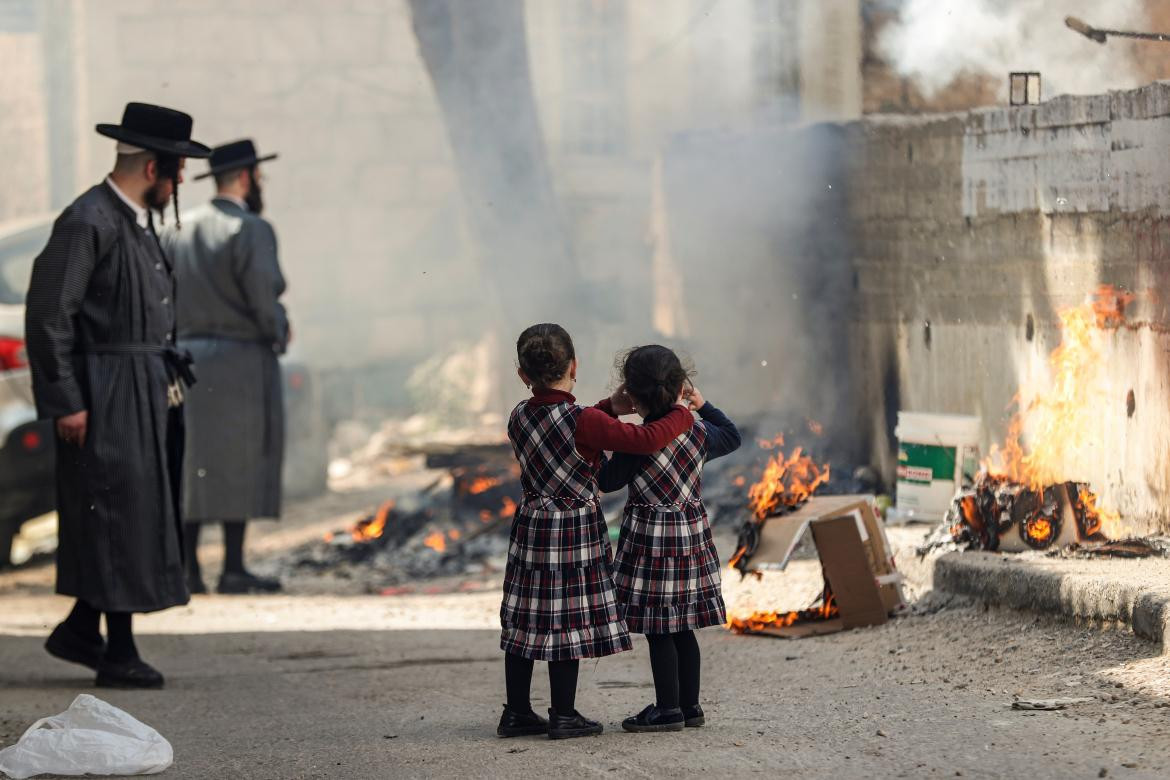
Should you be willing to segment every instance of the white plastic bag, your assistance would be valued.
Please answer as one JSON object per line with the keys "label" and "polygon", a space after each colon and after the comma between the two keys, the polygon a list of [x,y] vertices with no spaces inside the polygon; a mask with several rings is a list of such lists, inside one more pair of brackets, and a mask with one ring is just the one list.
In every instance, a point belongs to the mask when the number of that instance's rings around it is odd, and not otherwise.
{"label": "white plastic bag", "polygon": [[155,774],[168,768],[173,763],[173,749],[169,742],[156,731],[123,711],[91,695],[83,694],[77,696],[67,711],[38,721],[27,730],[16,744],[0,751],[0,772],[15,780],[21,780],[40,774],[75,775],[124,775]]}

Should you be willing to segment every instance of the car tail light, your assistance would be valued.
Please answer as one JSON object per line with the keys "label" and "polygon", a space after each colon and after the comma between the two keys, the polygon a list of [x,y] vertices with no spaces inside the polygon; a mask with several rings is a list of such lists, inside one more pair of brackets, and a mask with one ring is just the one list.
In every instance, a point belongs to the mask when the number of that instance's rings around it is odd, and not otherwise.
{"label": "car tail light", "polygon": [[30,430],[24,433],[21,438],[21,442],[24,449],[31,452],[39,449],[43,442],[42,436],[38,431]]}
{"label": "car tail light", "polygon": [[27,355],[25,349],[25,344],[23,340],[9,337],[0,337],[0,371],[19,369],[27,366]]}

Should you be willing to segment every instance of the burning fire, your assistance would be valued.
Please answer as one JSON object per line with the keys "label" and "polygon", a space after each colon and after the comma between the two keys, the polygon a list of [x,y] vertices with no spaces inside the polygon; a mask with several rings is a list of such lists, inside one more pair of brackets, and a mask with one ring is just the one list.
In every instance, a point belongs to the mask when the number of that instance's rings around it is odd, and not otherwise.
{"label": "burning fire", "polygon": [[[372,517],[359,520],[350,531],[351,538],[356,542],[367,542],[381,537],[385,530],[390,513],[394,508],[396,503],[392,500],[388,500],[381,505]],[[332,541],[333,534],[326,534],[326,541]]]}
{"label": "burning fire", "polygon": [[[1022,389],[1012,402],[1016,407],[1003,448],[994,447],[983,468],[993,477],[1008,479],[1038,492],[1068,479],[1068,471],[1076,469],[1075,460],[1094,440],[1094,432],[1099,423],[1102,333],[1125,325],[1125,308],[1135,297],[1131,294],[1103,284],[1086,304],[1060,312],[1061,343],[1049,356],[1051,378],[1044,386]],[[1075,502],[1088,518],[1087,525],[1116,539],[1120,530],[1120,514],[1098,507],[1093,492],[1082,486]],[[1037,539],[1050,534],[1052,529],[1037,522],[1026,532]]]}
{"label": "burning fire", "polygon": [[446,548],[446,538],[442,532],[436,531],[426,536],[422,542],[425,546],[437,552],[445,552]]}
{"label": "burning fire", "polygon": [[472,495],[479,495],[503,483],[501,478],[495,477],[479,476],[474,479],[467,488],[467,492]]}
{"label": "burning fire", "polygon": [[479,518],[481,522],[488,523],[498,518],[504,519],[513,517],[517,507],[516,501],[509,496],[504,496],[501,501],[501,507],[495,512],[489,509],[481,509],[479,513]]}
{"label": "burning fire", "polygon": [[[797,447],[786,457],[783,452],[770,457],[760,480],[751,486],[748,493],[749,507],[758,521],[784,510],[797,507],[808,499],[818,488],[827,483],[830,477],[830,468],[828,463],[819,466],[809,457],[804,455],[802,447]],[[784,446],[783,436],[777,436],[773,441],[760,443],[767,449]]]}
{"label": "burning fire", "polygon": [[[755,540],[759,524],[769,517],[799,507],[830,479],[830,464],[818,465],[797,446],[789,456],[782,451],[769,458],[760,480],[750,486],[748,492],[748,506],[753,516],[741,530],[739,547],[728,563],[731,568],[736,568],[750,549],[755,549]],[[777,435],[773,440],[758,440],[760,448],[767,450],[784,447],[784,435]],[[742,477],[737,477],[734,482],[738,487],[747,481]]]}
{"label": "burning fire", "polygon": [[[1117,538],[1116,530],[1120,528],[1121,521],[1119,513],[1099,508],[1096,503],[1097,499],[1095,494],[1086,487],[1081,486],[1074,502],[1074,508],[1081,526],[1080,530],[1083,535],[1087,537],[1102,533],[1110,538]],[[1114,533],[1103,532],[1105,528],[1113,529]]]}
{"label": "burning fire", "polygon": [[758,611],[748,615],[731,617],[726,627],[734,633],[758,632],[770,628],[781,628],[791,626],[798,622],[829,620],[840,615],[834,594],[826,587],[820,604],[800,611],[779,612],[773,611]]}

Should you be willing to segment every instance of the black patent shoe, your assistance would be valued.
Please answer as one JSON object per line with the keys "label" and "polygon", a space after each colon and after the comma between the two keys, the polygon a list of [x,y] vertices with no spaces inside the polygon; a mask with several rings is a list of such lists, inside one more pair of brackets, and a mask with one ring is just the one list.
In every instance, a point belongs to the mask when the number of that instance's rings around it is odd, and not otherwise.
{"label": "black patent shoe", "polygon": [[621,725],[624,730],[637,733],[652,732],[681,731],[685,728],[685,720],[682,710],[676,707],[662,709],[652,704],[643,709],[638,715],[625,719]]}
{"label": "black patent shoe", "polygon": [[105,654],[105,642],[100,638],[95,642],[78,635],[70,626],[63,622],[57,625],[44,644],[46,651],[58,659],[85,666],[96,671],[100,667]]}
{"label": "black patent shoe", "polygon": [[497,736],[502,737],[512,737],[547,734],[549,730],[549,722],[535,713],[530,708],[528,712],[515,712],[505,704],[497,729]]}
{"label": "black patent shoe", "polygon": [[164,678],[162,674],[141,659],[136,658],[132,660],[123,662],[115,662],[103,661],[99,668],[95,683],[97,687],[131,689],[159,689],[164,687]]}
{"label": "black patent shoe", "polygon": [[247,572],[225,572],[220,578],[217,589],[217,593],[234,595],[256,593],[274,593],[282,590],[282,584],[275,579],[260,577]]}
{"label": "black patent shoe", "polygon": [[575,710],[568,716],[560,715],[550,708],[549,715],[548,735],[550,739],[563,739],[598,735],[602,733],[603,727],[600,723],[587,719]]}
{"label": "black patent shoe", "polygon": [[682,707],[686,727],[702,727],[705,723],[705,715],[701,705],[696,704],[692,706]]}

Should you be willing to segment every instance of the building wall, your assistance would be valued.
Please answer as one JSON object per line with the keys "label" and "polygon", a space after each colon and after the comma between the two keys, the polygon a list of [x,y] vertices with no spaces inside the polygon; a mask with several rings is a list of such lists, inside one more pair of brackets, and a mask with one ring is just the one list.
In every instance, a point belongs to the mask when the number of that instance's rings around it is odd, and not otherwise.
{"label": "building wall", "polygon": [[[126,100],[147,100],[184,109],[195,117],[195,138],[213,144],[249,135],[282,158],[265,167],[267,212],[278,230],[294,329],[294,350],[322,366],[394,362],[404,371],[435,351],[478,338],[493,306],[481,292],[490,288],[467,245],[457,175],[430,80],[419,56],[406,0],[0,0],[12,23],[0,29],[1,85],[0,149],[17,175],[0,180],[0,222],[25,214],[53,212],[109,170],[114,144],[92,132],[95,122],[117,121]],[[684,136],[800,122],[814,105],[818,116],[848,117],[820,97],[801,102],[827,74],[856,70],[855,46],[801,45],[800,36],[820,7],[819,0],[663,0],[645,4],[626,0],[532,0],[525,6],[534,87],[553,174],[578,264],[606,323],[580,340],[596,348],[588,363],[608,366],[615,348],[651,338],[654,170],[665,149],[688,148]],[[180,198],[189,207],[211,195],[211,182],[192,180],[206,165],[192,160]],[[855,12],[856,0],[832,0],[832,13]],[[821,69],[825,56],[846,64]]]}
{"label": "building wall", "polygon": [[[418,357],[466,334],[460,326],[474,327],[476,269],[463,250],[457,186],[442,122],[411,28],[408,3],[353,0],[256,0],[246,3],[199,0],[108,0],[84,4],[89,88],[86,122],[116,121],[127,98],[157,102],[185,110],[195,116],[194,137],[211,145],[246,136],[255,138],[261,151],[280,152],[280,159],[266,166],[268,213],[276,225],[289,284],[289,303],[294,325],[294,347],[320,362],[336,365]],[[112,162],[112,143],[93,134],[86,136],[92,161],[86,179],[95,181]],[[192,181],[192,174],[206,169],[204,162],[190,161],[181,200],[187,207],[212,196],[211,180]],[[432,316],[436,306],[466,313],[466,318]]]}
{"label": "building wall", "polygon": [[[1018,389],[1045,385],[1049,378],[1048,355],[1060,340],[1058,312],[1085,302],[1101,283],[1123,286],[1137,296],[1127,308],[1128,327],[1101,333],[1100,373],[1092,379],[1084,445],[1063,454],[1069,478],[1087,480],[1138,529],[1170,530],[1170,304],[1165,293],[1170,277],[1170,169],[1164,151],[1170,136],[1170,84],[1158,83],[1142,89],[1099,96],[1060,98],[1038,106],[911,118],[869,118],[847,126],[850,189],[847,216],[853,235],[856,300],[851,351],[854,377],[862,377],[857,427],[871,437],[873,456],[889,479],[894,474],[893,419],[896,410],[978,414],[984,419],[984,448],[1003,441],[1011,403]],[[1127,414],[1127,395],[1132,389],[1136,403],[1132,417]]]}
{"label": "building wall", "polygon": [[0,225],[7,221],[39,215],[50,209],[48,170],[49,166],[48,129],[40,18],[35,7],[25,3],[0,3],[0,50],[3,54],[3,65],[0,70],[0,156],[4,161],[4,179],[11,183],[0,187]]}

